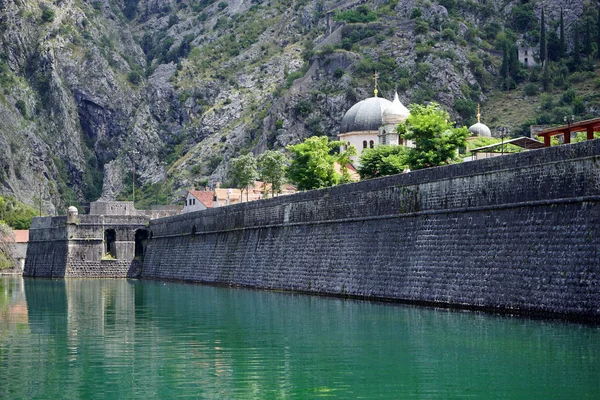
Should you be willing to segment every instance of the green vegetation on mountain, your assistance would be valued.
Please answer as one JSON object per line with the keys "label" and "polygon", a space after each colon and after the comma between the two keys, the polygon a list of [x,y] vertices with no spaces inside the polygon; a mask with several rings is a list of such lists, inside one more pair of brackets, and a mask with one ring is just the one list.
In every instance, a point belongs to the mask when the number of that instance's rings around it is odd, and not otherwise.
{"label": "green vegetation on mountain", "polygon": [[12,243],[14,243],[14,236],[12,231],[10,227],[2,221],[0,221],[0,271],[6,269],[14,267],[16,263],[13,257],[12,247]]}
{"label": "green vegetation on mountain", "polygon": [[13,229],[22,230],[26,230],[30,228],[33,217],[39,215],[37,211],[32,207],[25,204],[10,196],[0,196],[0,221],[8,225]]}
{"label": "green vegetation on mountain", "polygon": [[[405,104],[425,104],[433,100],[441,105],[460,126],[474,124],[477,102],[483,105],[483,120],[497,136],[501,131],[513,136],[528,134],[530,124],[558,124],[571,114],[578,120],[597,116],[600,103],[597,63],[600,41],[600,16],[595,4],[582,0],[479,0],[399,0],[356,2],[309,0],[254,0],[247,2],[204,0],[41,1],[5,0],[0,2],[0,147],[0,191],[33,205],[42,180],[42,203],[45,213],[102,198],[132,199],[131,164],[135,165],[136,207],[177,201],[176,191],[196,185],[212,185],[225,179],[230,161],[242,154],[281,151],[314,135],[335,139],[343,113],[359,100],[372,96],[373,72],[378,71],[380,95],[391,99],[396,89]],[[518,59],[519,49],[528,53],[535,66],[525,67]]]}

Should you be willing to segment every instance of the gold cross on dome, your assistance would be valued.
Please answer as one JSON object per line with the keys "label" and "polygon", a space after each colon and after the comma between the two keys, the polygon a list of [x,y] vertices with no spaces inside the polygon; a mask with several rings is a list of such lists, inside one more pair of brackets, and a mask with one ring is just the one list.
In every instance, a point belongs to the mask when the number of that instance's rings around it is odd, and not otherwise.
{"label": "gold cross on dome", "polygon": [[377,71],[375,71],[374,74],[373,78],[374,80],[374,94],[376,98],[378,94],[378,81],[379,75]]}
{"label": "gold cross on dome", "polygon": [[482,122],[480,121],[481,117],[480,110],[480,105],[478,102],[477,110],[477,114],[478,122]]}

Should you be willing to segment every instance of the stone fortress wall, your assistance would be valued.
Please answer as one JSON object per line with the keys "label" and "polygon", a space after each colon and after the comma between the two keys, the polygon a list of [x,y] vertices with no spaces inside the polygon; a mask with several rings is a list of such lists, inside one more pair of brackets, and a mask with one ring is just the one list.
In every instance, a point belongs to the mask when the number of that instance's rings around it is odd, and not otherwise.
{"label": "stone fortress wall", "polygon": [[79,215],[35,218],[30,229],[30,237],[23,276],[52,277],[121,277],[136,276],[141,269],[141,257],[136,260],[136,244],[141,254],[140,246],[145,246],[145,233],[149,218],[139,214],[134,208],[132,202],[99,202],[91,204],[90,215]]}
{"label": "stone fortress wall", "polygon": [[141,278],[168,279],[324,294],[352,296],[439,305],[600,320],[600,141],[586,142],[425,170],[250,203],[246,203],[150,221],[150,237]]}

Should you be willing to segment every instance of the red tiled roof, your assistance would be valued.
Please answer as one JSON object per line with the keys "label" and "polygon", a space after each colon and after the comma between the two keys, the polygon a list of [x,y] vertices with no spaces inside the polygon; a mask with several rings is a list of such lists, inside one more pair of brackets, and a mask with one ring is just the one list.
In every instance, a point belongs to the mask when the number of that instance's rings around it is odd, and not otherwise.
{"label": "red tiled roof", "polygon": [[189,193],[208,208],[213,208],[214,206],[214,195],[212,191],[204,191],[190,190]]}
{"label": "red tiled roof", "polygon": [[29,240],[29,230],[13,230],[13,232],[15,236],[15,243],[27,243]]}

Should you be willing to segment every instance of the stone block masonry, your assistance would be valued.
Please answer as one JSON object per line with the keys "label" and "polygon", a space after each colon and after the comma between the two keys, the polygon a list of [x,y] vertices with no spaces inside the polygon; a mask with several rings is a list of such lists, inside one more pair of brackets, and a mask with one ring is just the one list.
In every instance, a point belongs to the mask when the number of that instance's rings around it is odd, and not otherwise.
{"label": "stone block masonry", "polygon": [[30,231],[30,237],[23,275],[33,277],[52,277],[56,278],[69,277],[104,278],[133,277],[138,276],[141,270],[141,260],[147,236],[146,226],[149,219],[134,209],[132,202],[96,202],[91,205],[92,212],[107,214],[73,215],[66,217],[48,217],[34,218]]}
{"label": "stone block masonry", "polygon": [[594,320],[600,321],[600,141],[586,142],[420,171],[251,203],[246,203],[150,221],[151,238],[144,260],[142,278],[179,280],[390,300]]}

